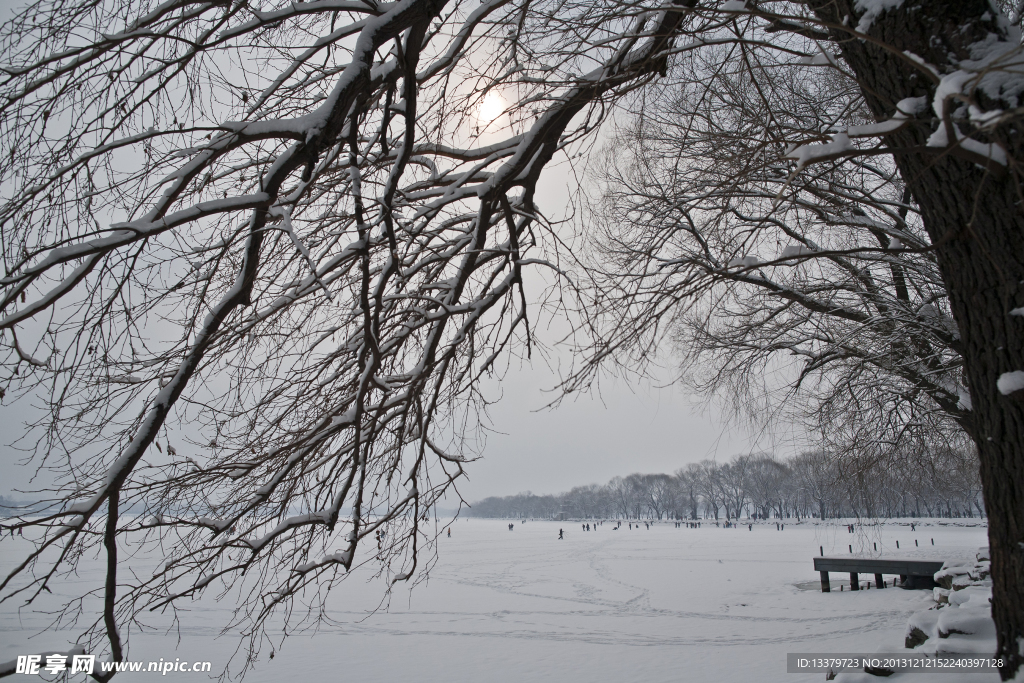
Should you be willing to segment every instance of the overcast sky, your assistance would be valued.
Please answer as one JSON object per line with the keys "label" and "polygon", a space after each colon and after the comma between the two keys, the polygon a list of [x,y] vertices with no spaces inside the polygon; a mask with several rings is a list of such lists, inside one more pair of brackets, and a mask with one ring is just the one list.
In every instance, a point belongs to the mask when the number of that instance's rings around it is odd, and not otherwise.
{"label": "overcast sky", "polygon": [[581,484],[606,483],[611,477],[637,472],[672,472],[687,463],[718,455],[720,459],[747,449],[747,435],[741,430],[725,429],[715,410],[701,416],[700,407],[692,404],[689,395],[679,388],[630,387],[625,381],[605,383],[599,396],[584,396],[564,403],[554,410],[539,410],[552,396],[543,391],[553,385],[553,375],[545,368],[536,367],[509,374],[502,386],[503,398],[490,412],[495,433],[488,437],[483,458],[467,467],[471,480],[458,488],[470,502],[489,495],[508,495],[529,490],[536,494],[560,492]]}
{"label": "overcast sky", "polygon": [[[553,397],[550,391],[557,379],[546,362],[539,359],[527,366],[510,370],[499,385],[491,383],[486,395],[502,399],[490,409],[491,429],[481,459],[468,465],[469,480],[458,484],[462,497],[471,502],[493,495],[508,495],[529,490],[538,494],[562,492],[578,485],[607,482],[611,477],[633,473],[673,472],[688,463],[707,458],[730,460],[735,454],[773,448],[767,437],[753,437],[740,427],[726,425],[717,409],[696,404],[688,392],[674,385],[664,388],[622,380],[602,382],[600,393],[581,396],[553,410],[542,409]],[[29,488],[33,468],[16,464],[22,455],[8,446],[22,432],[21,425],[32,413],[24,403],[11,405],[9,397],[0,414],[0,495],[29,498],[14,491]],[[549,166],[539,186],[537,201],[548,218],[558,220],[568,215],[569,188],[575,184],[573,179],[586,177],[585,160],[580,161],[573,176],[564,162]],[[557,331],[545,330],[542,325],[540,341],[549,346],[556,342]],[[527,281],[527,296],[536,296],[543,284],[535,280]],[[0,15],[7,15],[11,2],[0,0]],[[486,145],[490,140],[485,133],[478,142]],[[674,374],[667,367],[664,378]],[[777,448],[781,456],[789,454]]]}
{"label": "overcast sky", "polygon": [[[741,428],[726,425],[719,410],[698,405],[687,391],[675,385],[663,389],[648,383],[609,380],[601,382],[600,391],[568,400],[556,409],[543,409],[555,397],[550,391],[556,382],[556,374],[548,365],[557,365],[560,350],[554,347],[546,362],[536,354],[532,364],[512,367],[501,382],[491,381],[484,392],[490,398],[501,398],[489,411],[493,432],[488,435],[481,459],[466,466],[470,478],[459,483],[459,492],[470,503],[492,495],[508,495],[529,490],[537,494],[556,493],[582,484],[605,483],[614,476],[636,473],[673,472],[688,463],[707,458],[727,460],[737,454],[772,447],[764,438],[755,438]],[[30,414],[28,406],[7,403],[0,408],[0,465],[3,475],[0,494],[25,499],[13,490],[28,488],[33,469],[16,465],[20,455],[7,446],[21,432],[20,425]],[[542,205],[551,218],[565,211],[568,179],[558,168],[543,185]],[[541,342],[551,348],[560,332],[535,323]],[[535,280],[527,283],[528,291],[543,286]],[[667,378],[672,374],[667,367],[663,375]]]}
{"label": "overcast sky", "polygon": [[[737,454],[771,446],[762,438],[751,437],[744,429],[727,427],[716,410],[694,405],[690,394],[677,387],[660,388],[611,380],[602,384],[600,395],[585,395],[565,402],[556,409],[542,409],[553,396],[547,391],[554,383],[554,375],[540,360],[532,366],[510,371],[501,384],[491,383],[487,395],[502,397],[490,410],[492,432],[488,435],[482,458],[468,465],[469,480],[458,484],[463,497],[471,502],[493,495],[508,495],[529,490],[537,494],[560,492],[581,484],[606,483],[611,477],[637,472],[672,472],[690,462],[712,457],[725,461]],[[18,454],[6,445],[15,438],[29,412],[11,404],[0,407],[0,470],[3,474],[0,494],[17,498],[26,497],[11,491],[28,487],[32,469],[17,465]]]}
{"label": "overcast sky", "polygon": [[[620,379],[601,381],[600,390],[562,403],[557,409],[543,409],[555,396],[550,392],[558,378],[552,369],[569,351],[554,346],[560,331],[550,328],[551,321],[536,318],[531,322],[540,342],[550,349],[547,361],[535,354],[534,362],[511,368],[500,382],[489,382],[484,393],[490,398],[501,398],[489,411],[491,429],[480,459],[466,466],[470,479],[461,481],[458,488],[464,499],[472,503],[491,495],[509,495],[526,491],[544,495],[633,473],[670,473],[689,463],[711,457],[724,462],[741,453],[771,449],[783,456],[789,453],[771,442],[771,435],[752,435],[739,426],[725,424],[721,410],[696,403],[695,398],[684,389],[664,381],[673,375],[671,367],[664,368],[664,380],[644,383]],[[25,401],[12,405],[9,398],[0,409],[0,494],[18,499],[31,498],[16,491],[32,489],[45,482],[29,483],[34,469],[16,464],[23,455],[8,446],[22,432],[21,425],[32,413]],[[563,164],[547,171],[538,200],[547,217],[558,220],[568,212],[568,188],[572,183]],[[528,296],[537,296],[543,285],[535,271],[527,282]]]}
{"label": "overcast sky", "polygon": [[[792,453],[791,435],[754,433],[727,421],[719,407],[702,405],[685,389],[668,381],[674,374],[670,358],[665,357],[662,377],[646,382],[621,380],[601,382],[600,391],[563,402],[557,409],[543,409],[555,397],[550,391],[557,382],[557,375],[544,360],[537,359],[529,366],[512,369],[501,382],[499,395],[496,383],[487,396],[502,396],[489,412],[494,433],[489,435],[481,459],[467,466],[469,481],[458,485],[463,497],[471,503],[491,495],[508,495],[528,491],[538,494],[558,493],[580,485],[605,483],[613,477],[635,473],[671,473],[689,463],[708,458],[726,461],[739,454],[769,449],[784,457]],[[537,202],[550,220],[565,218],[572,181],[564,164],[547,168],[539,185]],[[542,343],[553,345],[559,332],[540,329]],[[577,176],[584,177],[586,169],[577,163]]]}

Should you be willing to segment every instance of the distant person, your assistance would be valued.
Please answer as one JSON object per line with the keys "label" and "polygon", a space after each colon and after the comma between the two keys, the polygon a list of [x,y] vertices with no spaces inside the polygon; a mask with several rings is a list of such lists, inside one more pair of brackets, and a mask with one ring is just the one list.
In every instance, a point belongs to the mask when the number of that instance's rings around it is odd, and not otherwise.
{"label": "distant person", "polygon": [[558,539],[561,540],[563,539],[563,535],[564,533],[562,529],[560,527],[559,531],[559,535]]}
{"label": "distant person", "polygon": [[447,530],[447,537],[450,538],[451,538],[451,530],[450,526]]}
{"label": "distant person", "polygon": [[752,531],[752,523],[748,523],[748,530],[751,531]]}

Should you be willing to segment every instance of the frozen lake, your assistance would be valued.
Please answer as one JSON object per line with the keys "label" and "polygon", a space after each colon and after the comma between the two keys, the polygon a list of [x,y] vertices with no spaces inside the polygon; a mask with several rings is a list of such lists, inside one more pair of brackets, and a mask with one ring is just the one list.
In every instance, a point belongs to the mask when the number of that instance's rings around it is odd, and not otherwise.
{"label": "frozen lake", "polygon": [[[820,594],[812,561],[823,545],[825,554],[844,554],[877,543],[886,554],[949,559],[972,558],[977,547],[987,545],[986,528],[936,520],[916,529],[893,523],[849,535],[843,525],[788,524],[779,532],[774,523],[729,529],[706,524],[700,529],[676,528],[670,521],[632,531],[625,526],[614,532],[610,521],[588,533],[576,522],[516,521],[512,532],[505,520],[454,521],[451,537],[440,540],[440,557],[427,583],[396,591],[387,610],[368,615],[382,598],[383,586],[357,571],[333,597],[330,615],[340,625],[321,628],[316,636],[293,635],[271,661],[268,647],[246,682],[266,683],[340,676],[338,680],[490,683],[534,681],[596,681],[821,682],[823,674],[786,674],[786,652],[870,652],[902,642],[908,614],[931,605],[930,592],[894,589],[838,593],[839,575],[833,575],[833,593]],[[215,674],[233,653],[237,641],[214,637],[231,606],[207,599],[187,604],[181,635],[132,635],[129,660],[183,659],[212,661]],[[65,644],[63,633],[27,639],[40,619],[3,606],[1,660]],[[120,674],[116,680],[152,680],[155,674]],[[205,674],[178,674],[169,678],[205,680]],[[558,541],[558,528],[566,529],[566,539]]]}

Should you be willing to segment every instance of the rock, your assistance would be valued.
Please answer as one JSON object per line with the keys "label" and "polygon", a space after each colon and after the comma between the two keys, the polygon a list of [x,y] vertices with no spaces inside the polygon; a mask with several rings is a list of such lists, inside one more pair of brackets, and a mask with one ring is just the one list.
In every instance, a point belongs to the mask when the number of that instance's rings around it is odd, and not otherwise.
{"label": "rock", "polygon": [[909,626],[908,633],[905,638],[905,648],[912,649],[927,642],[928,636],[925,632],[918,628],[913,626]]}
{"label": "rock", "polygon": [[934,610],[925,610],[912,614],[908,622],[908,628],[905,640],[905,646],[908,650],[919,646],[929,639],[937,636],[936,627],[939,616],[939,611]]}
{"label": "rock", "polygon": [[954,588],[954,579],[960,576],[969,576],[973,567],[966,565],[956,565],[946,562],[940,570],[934,574],[934,581],[947,590]]}
{"label": "rock", "polygon": [[896,672],[894,670],[883,667],[875,667],[865,666],[864,669],[865,673],[875,676],[883,677],[887,677],[892,675]]}
{"label": "rock", "polygon": [[970,574],[963,574],[952,578],[951,587],[953,591],[958,591],[973,585],[974,580]]}

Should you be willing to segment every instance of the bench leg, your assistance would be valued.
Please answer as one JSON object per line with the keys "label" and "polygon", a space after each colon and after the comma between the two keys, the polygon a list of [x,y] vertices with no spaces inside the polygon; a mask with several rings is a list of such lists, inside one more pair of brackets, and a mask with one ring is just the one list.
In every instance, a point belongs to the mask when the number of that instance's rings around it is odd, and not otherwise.
{"label": "bench leg", "polygon": [[830,592],[830,587],[829,572],[825,571],[820,571],[821,584],[821,588],[822,592]]}
{"label": "bench leg", "polygon": [[855,572],[850,572],[850,578],[851,590],[855,591],[859,589],[859,575]]}
{"label": "bench leg", "polygon": [[875,573],[875,587],[879,589],[884,588],[884,584],[883,575],[879,573]]}
{"label": "bench leg", "polygon": [[906,586],[908,577],[906,576],[908,575],[900,575],[899,578],[901,587],[902,586]]}

